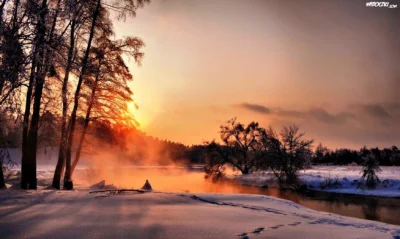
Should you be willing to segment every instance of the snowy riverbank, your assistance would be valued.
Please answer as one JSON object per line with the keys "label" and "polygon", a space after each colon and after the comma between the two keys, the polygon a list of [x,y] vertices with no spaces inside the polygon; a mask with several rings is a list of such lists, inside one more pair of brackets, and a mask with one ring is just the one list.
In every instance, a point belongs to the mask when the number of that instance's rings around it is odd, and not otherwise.
{"label": "snowy riverbank", "polygon": [[308,209],[293,202],[272,197],[253,195],[223,194],[203,194],[173,193],[151,192],[144,193],[132,192],[124,192],[112,194],[108,192],[90,194],[88,189],[81,188],[75,191],[59,191],[49,190],[27,191],[9,189],[0,192],[0,231],[3,238],[146,238],[253,238],[400,238],[400,227],[383,223],[352,218],[337,215]]}
{"label": "snowy riverbank", "polygon": [[[314,166],[313,168],[305,170],[299,172],[299,178],[302,184],[306,184],[309,190],[311,190],[363,195],[387,197],[400,197],[400,167],[381,167],[382,171],[377,174],[382,182],[378,184],[377,188],[372,190],[361,187],[359,187],[361,175],[361,166]],[[256,186],[262,186],[274,184],[273,176],[272,173],[255,173],[250,175],[240,176],[236,176],[235,179],[239,180],[242,184]]]}
{"label": "snowy riverbank", "polygon": [[[381,166],[382,171],[378,172],[378,176],[381,180],[376,189],[370,190],[365,188],[359,187],[361,175],[361,166],[314,166],[310,169],[304,170],[299,172],[299,177],[302,184],[306,184],[310,190],[331,192],[351,194],[387,197],[400,197],[400,167],[391,167]],[[50,183],[48,179],[52,178],[57,158],[58,152],[57,148],[48,148],[39,151],[38,156],[38,171],[37,176],[39,180],[47,181],[47,187]],[[272,173],[255,173],[243,176],[241,175],[233,177],[242,184],[254,186],[272,186],[276,184]],[[8,149],[12,160],[19,163],[21,157],[21,153],[20,149]],[[90,166],[89,162],[91,158],[85,155],[77,168],[88,169]],[[146,169],[153,168],[150,166],[130,166],[133,168],[142,168]],[[19,167],[15,167],[13,171],[19,171]],[[133,185],[118,185],[121,186],[127,186],[131,187]],[[171,166],[173,169],[178,167]],[[200,171],[198,167],[196,171]],[[104,179],[100,177],[98,180]]]}

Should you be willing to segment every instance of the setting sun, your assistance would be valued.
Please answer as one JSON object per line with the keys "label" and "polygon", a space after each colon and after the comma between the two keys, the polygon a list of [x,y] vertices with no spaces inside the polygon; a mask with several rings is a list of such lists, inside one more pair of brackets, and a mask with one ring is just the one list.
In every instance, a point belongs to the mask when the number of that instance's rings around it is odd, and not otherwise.
{"label": "setting sun", "polygon": [[132,115],[138,124],[138,127],[141,129],[145,128],[146,124],[147,126],[147,121],[141,111],[136,105],[134,102],[130,102],[129,104],[128,102],[128,113]]}

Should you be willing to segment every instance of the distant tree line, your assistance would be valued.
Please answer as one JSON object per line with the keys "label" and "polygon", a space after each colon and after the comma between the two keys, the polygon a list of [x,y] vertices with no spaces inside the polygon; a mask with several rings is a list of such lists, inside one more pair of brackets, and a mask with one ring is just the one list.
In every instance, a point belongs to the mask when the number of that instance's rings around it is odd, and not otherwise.
{"label": "distant tree line", "polygon": [[[149,136],[135,127],[122,124],[117,124],[104,120],[98,120],[94,119],[85,127],[85,119],[82,115],[77,118],[76,132],[79,137],[84,129],[87,135],[85,142],[80,147],[82,152],[88,154],[99,149],[107,149],[107,147],[113,150],[119,150],[126,161],[139,164],[153,163],[159,165],[167,165],[172,163],[186,165],[192,163],[196,163],[200,164],[204,163],[201,156],[204,152],[205,146],[187,146],[181,143],[174,142],[167,140],[162,140],[155,137]],[[45,112],[41,118],[38,136],[38,148],[58,148],[60,141],[61,116],[50,112]],[[0,129],[2,133],[1,139],[5,148],[21,148],[21,140],[22,122],[11,115],[0,114],[0,119],[2,123]],[[72,146],[72,152],[77,152],[79,144]],[[78,136],[74,140],[79,141]],[[148,162],[150,158],[153,162]]]}
{"label": "distant tree line", "polygon": [[343,149],[330,150],[320,144],[316,148],[313,155],[312,160],[312,164],[321,164],[344,165],[354,164],[357,165],[362,165],[365,163],[365,159],[370,156],[373,156],[381,166],[400,166],[400,150],[395,146],[388,148],[379,149],[378,147],[368,148],[365,146],[359,150]]}

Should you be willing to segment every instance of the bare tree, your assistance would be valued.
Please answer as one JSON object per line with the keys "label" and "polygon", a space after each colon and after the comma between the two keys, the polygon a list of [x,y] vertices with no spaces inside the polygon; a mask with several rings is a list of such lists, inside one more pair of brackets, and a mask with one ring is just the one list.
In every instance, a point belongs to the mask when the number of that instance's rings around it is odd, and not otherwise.
{"label": "bare tree", "polygon": [[304,139],[305,133],[300,132],[298,126],[294,125],[290,126],[284,126],[279,135],[271,128],[269,128],[261,141],[263,147],[264,169],[271,169],[281,185],[286,184],[293,184],[297,182],[297,175],[298,171],[305,168],[309,165],[312,154],[311,147],[314,141],[314,140]]}
{"label": "bare tree", "polygon": [[[82,88],[82,84],[87,72],[90,51],[92,46],[92,42],[93,40],[98,26],[108,21],[108,12],[105,8],[110,8],[118,12],[120,16],[124,17],[127,14],[134,16],[138,8],[143,6],[145,2],[146,3],[151,2],[148,0],[132,0],[116,1],[113,3],[104,2],[104,8],[101,0],[97,0],[95,6],[91,20],[91,26],[88,39],[87,44],[81,65],[81,69],[79,75],[75,93],[74,97],[74,101],[67,132],[67,144],[65,156],[66,168],[64,176],[64,189],[72,189],[73,187],[71,179],[72,171],[71,159],[73,140],[75,129],[78,108],[79,104],[80,94]],[[108,31],[112,32],[112,28]],[[107,29],[103,29],[104,32]]]}
{"label": "bare tree", "polygon": [[82,62],[82,66],[79,77],[75,93],[74,99],[74,103],[68,127],[67,136],[66,161],[66,170],[64,176],[64,189],[71,189],[73,188],[71,180],[71,156],[72,150],[73,136],[75,129],[76,120],[78,107],[81,88],[82,83],[86,72],[89,55],[94,35],[95,31],[96,22],[98,17],[100,13],[101,5],[101,0],[97,0],[97,2],[93,14],[91,26],[87,47]]}
{"label": "bare tree", "polygon": [[42,106],[43,92],[46,91],[46,80],[56,75],[57,71],[56,65],[54,61],[57,51],[61,44],[65,30],[61,29],[63,20],[60,16],[61,8],[61,0],[51,1],[43,0],[39,2],[33,1],[27,1],[23,6],[27,13],[27,19],[34,31],[30,52],[31,58],[29,82],[27,90],[23,127],[22,148],[21,173],[21,188],[28,189],[36,189],[36,157],[38,142],[40,119],[43,112]]}
{"label": "bare tree", "polygon": [[90,66],[93,72],[87,76],[85,80],[90,92],[87,102],[87,106],[83,129],[79,140],[75,158],[72,165],[72,173],[79,161],[82,148],[90,120],[93,118],[97,121],[104,119],[108,121],[112,120],[118,125],[121,121],[125,121],[127,117],[134,121],[131,117],[126,116],[127,107],[127,103],[132,102],[132,92],[128,86],[127,83],[133,79],[122,57],[123,53],[133,57],[138,64],[140,64],[144,54],[139,50],[144,44],[140,39],[131,37],[122,40],[112,41],[106,36],[101,36],[97,41],[96,47],[92,49],[91,59],[96,59]]}
{"label": "bare tree", "polygon": [[76,53],[77,41],[83,30],[88,18],[87,14],[90,14],[88,10],[88,5],[81,1],[77,1],[73,2],[69,2],[66,8],[67,9],[66,16],[70,17],[69,26],[69,41],[67,54],[67,58],[65,66],[64,75],[62,82],[61,96],[62,104],[61,130],[58,159],[53,178],[52,186],[57,189],[60,189],[60,184],[61,176],[63,172],[65,165],[66,150],[68,141],[67,123],[68,103],[68,89],[70,74],[73,69],[73,65]]}
{"label": "bare tree", "polygon": [[28,129],[28,125],[31,105],[30,102],[30,94],[27,95],[27,101],[24,121],[23,142],[21,166],[21,189],[37,189],[36,168],[37,138],[40,113],[40,106],[43,87],[46,72],[45,71],[44,61],[45,55],[46,19],[48,11],[47,0],[43,0],[38,7],[32,5],[31,7],[38,13],[38,17],[37,24],[34,48],[36,55],[35,60],[32,64],[31,77],[28,88],[28,92],[32,93],[34,87],[34,94],[33,111],[29,126],[29,132]]}
{"label": "bare tree", "polygon": [[243,174],[248,174],[254,169],[257,164],[258,157],[256,149],[257,149],[257,144],[259,137],[263,134],[264,130],[257,122],[252,122],[245,126],[238,122],[235,118],[228,121],[226,125],[222,125],[220,128],[221,139],[223,144],[219,144],[214,141],[208,144],[209,149],[206,172],[209,175],[219,175],[224,166],[228,164],[232,166]]}

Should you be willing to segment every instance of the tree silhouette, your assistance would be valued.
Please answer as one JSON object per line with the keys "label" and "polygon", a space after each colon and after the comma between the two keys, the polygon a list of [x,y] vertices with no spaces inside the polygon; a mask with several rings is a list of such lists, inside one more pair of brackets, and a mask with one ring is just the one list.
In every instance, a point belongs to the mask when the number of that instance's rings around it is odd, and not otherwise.
{"label": "tree silhouette", "polygon": [[254,169],[257,164],[256,148],[258,139],[264,130],[259,125],[257,122],[251,122],[246,126],[238,122],[235,117],[223,125],[220,126],[220,132],[222,143],[222,145],[213,141],[208,144],[208,148],[207,167],[206,171],[209,176],[221,176],[220,172],[223,170],[224,166],[229,164],[239,171],[243,174],[248,174]]}
{"label": "tree silhouette", "polygon": [[381,171],[378,161],[375,156],[376,155],[368,155],[365,160],[364,165],[362,169],[362,180],[364,180],[368,188],[375,188],[377,183],[379,182],[379,179],[377,175],[376,174],[377,172]]}
{"label": "tree silhouette", "polygon": [[299,127],[295,125],[290,126],[284,126],[278,135],[272,128],[269,128],[263,136],[261,142],[263,146],[262,150],[264,169],[270,169],[279,181],[280,185],[297,183],[297,174],[300,169],[304,169],[309,165],[312,155],[311,147],[314,141],[315,140],[304,139],[305,133],[299,131]]}
{"label": "tree silhouette", "polygon": [[132,97],[132,93],[127,83],[132,80],[132,76],[129,71],[122,57],[124,53],[133,57],[139,65],[144,54],[139,50],[144,44],[140,39],[130,37],[123,40],[112,41],[106,35],[102,35],[97,41],[97,45],[92,50],[91,59],[95,59],[90,66],[92,73],[87,76],[85,80],[90,92],[88,96],[86,114],[82,133],[79,140],[75,158],[72,164],[72,173],[76,166],[79,160],[83,144],[89,123],[92,117],[98,122],[102,119],[109,121],[113,121],[120,124],[124,122],[128,124],[135,121],[132,115],[126,115],[128,103],[133,101]]}

